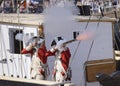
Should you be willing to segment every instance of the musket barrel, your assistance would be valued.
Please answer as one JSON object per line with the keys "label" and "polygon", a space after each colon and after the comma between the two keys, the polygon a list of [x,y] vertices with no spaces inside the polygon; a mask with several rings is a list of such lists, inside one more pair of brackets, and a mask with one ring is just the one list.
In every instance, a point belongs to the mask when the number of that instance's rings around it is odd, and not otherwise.
{"label": "musket barrel", "polygon": [[70,40],[62,44],[67,44],[78,40],[74,39],[71,39],[73,40]]}

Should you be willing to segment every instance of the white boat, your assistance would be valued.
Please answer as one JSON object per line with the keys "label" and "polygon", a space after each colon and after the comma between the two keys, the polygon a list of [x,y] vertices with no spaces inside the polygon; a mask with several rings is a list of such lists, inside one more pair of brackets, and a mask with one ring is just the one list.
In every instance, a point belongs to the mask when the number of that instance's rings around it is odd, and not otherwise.
{"label": "white boat", "polygon": [[[114,47],[114,36],[113,32],[114,28],[113,26],[116,19],[114,18],[105,17],[93,16],[72,16],[67,10],[62,7],[58,7],[59,10],[57,10],[56,11],[57,7],[50,10],[47,10],[46,13],[48,12],[51,15],[33,14],[1,14],[0,21],[0,74],[0,84],[2,85],[6,82],[5,86],[9,85],[7,84],[12,84],[12,86],[13,86],[13,83],[18,85],[24,84],[32,86],[33,84],[36,86],[57,86],[60,84],[65,84],[65,86],[100,86],[100,84],[96,79],[96,74],[99,73],[105,73],[110,74],[116,70]],[[71,58],[70,65],[72,69],[72,83],[67,82],[63,83],[60,83],[52,81],[50,76],[47,81],[42,80],[38,81],[30,79],[30,66],[31,62],[30,55],[24,55],[20,54],[21,49],[25,47],[26,46],[25,44],[28,39],[33,36],[37,36],[42,34],[43,35],[44,33],[47,50],[48,49],[49,51],[51,42],[55,36],[62,36],[68,40],[68,41],[75,38],[75,34],[76,36],[80,35],[86,37],[86,39],[84,38],[79,41],[77,41],[68,44],[68,48],[69,46],[72,54]],[[48,62],[50,67],[50,71],[51,71],[53,67],[54,59],[53,57],[49,57]],[[17,34],[21,34],[23,35],[22,42],[18,41],[16,37]],[[56,9],[55,14],[51,12]],[[64,11],[67,14],[62,15]],[[43,31],[41,34],[41,29]],[[18,39],[22,39],[20,38],[18,37]]]}

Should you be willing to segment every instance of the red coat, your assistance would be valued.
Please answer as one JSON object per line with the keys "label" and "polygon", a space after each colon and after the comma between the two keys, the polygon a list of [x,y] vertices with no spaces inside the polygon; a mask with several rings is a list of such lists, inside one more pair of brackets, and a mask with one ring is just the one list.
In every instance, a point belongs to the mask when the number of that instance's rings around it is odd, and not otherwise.
{"label": "red coat", "polygon": [[[69,48],[67,48],[67,50],[61,52],[61,59],[62,65],[65,70],[66,71],[67,71],[69,64],[69,62],[71,55]],[[55,52],[53,53],[50,51],[49,50],[46,54],[46,56],[55,56]]]}
{"label": "red coat", "polygon": [[[44,45],[42,46],[38,49],[38,55],[39,59],[43,62],[44,65],[47,61],[47,56],[46,58],[45,54],[47,51],[46,47]],[[34,54],[33,50],[28,51],[24,48],[22,51],[22,54],[25,54],[30,53],[32,56]]]}
{"label": "red coat", "polygon": [[44,65],[47,61],[47,56],[45,56],[45,55],[47,51],[46,47],[44,45],[42,46],[38,49],[38,55],[39,59],[43,62]]}
{"label": "red coat", "polygon": [[27,54],[28,53],[32,55],[34,54],[33,50],[31,50],[29,51],[24,48],[21,52],[23,54]]}

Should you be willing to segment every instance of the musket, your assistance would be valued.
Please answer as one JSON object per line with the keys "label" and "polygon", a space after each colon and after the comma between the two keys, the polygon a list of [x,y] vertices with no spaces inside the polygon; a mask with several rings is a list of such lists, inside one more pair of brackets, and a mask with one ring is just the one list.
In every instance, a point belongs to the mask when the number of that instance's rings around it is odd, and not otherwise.
{"label": "musket", "polygon": [[64,45],[77,41],[76,39],[72,39],[72,40],[67,41],[62,44]]}

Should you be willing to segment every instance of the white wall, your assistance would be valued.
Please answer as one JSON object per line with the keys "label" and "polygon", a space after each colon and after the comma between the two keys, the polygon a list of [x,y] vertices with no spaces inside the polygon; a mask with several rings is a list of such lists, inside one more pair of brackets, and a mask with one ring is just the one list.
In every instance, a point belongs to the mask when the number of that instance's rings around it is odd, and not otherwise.
{"label": "white wall", "polygon": [[10,53],[9,50],[10,50],[10,46],[13,46],[11,45],[10,44],[10,40],[9,29],[22,29],[24,34],[29,33],[29,34],[34,33],[35,37],[37,34],[37,26],[32,27],[30,26],[18,26],[10,24],[11,25],[1,25],[0,28],[1,29],[0,34],[0,62],[3,59],[7,59],[7,63],[0,63],[0,75],[6,74],[4,75],[9,76],[14,75],[12,76],[17,77],[18,74],[19,77],[23,77],[27,76],[25,77],[30,78],[30,72],[31,60],[31,56],[27,56],[19,54]]}

